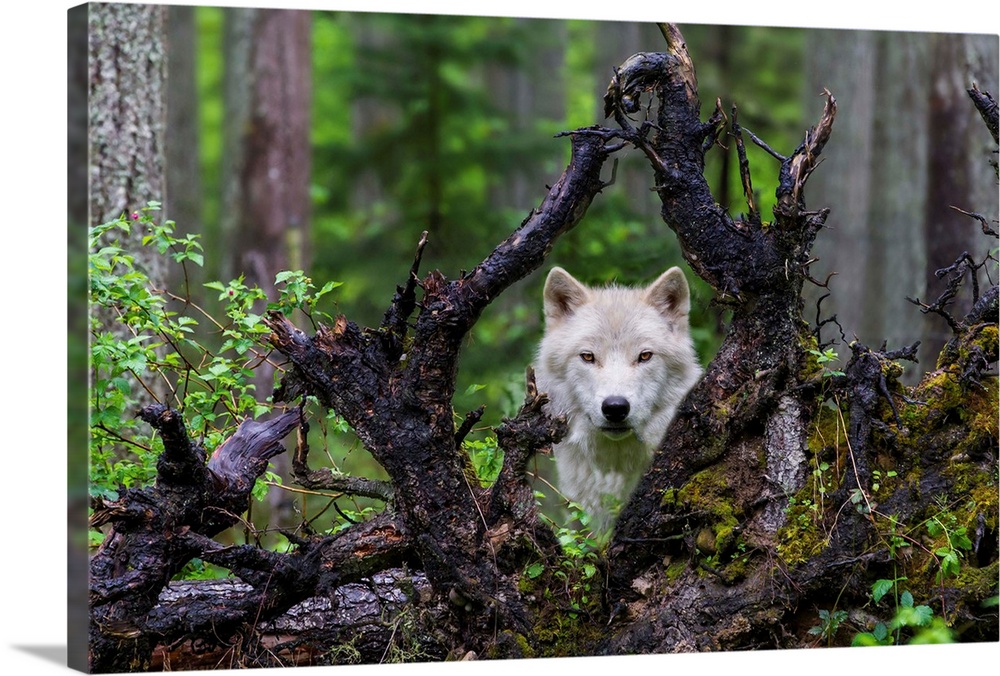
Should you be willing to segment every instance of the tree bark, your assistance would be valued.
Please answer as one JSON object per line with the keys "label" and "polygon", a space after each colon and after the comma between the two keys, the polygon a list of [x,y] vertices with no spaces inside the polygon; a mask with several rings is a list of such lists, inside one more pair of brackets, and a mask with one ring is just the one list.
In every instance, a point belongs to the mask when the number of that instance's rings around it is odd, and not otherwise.
{"label": "tree bark", "polygon": [[[386,511],[335,535],[292,537],[293,552],[222,546],[210,537],[234,519],[281,437],[299,427],[293,472],[304,484],[333,486],[332,479],[309,469],[304,407],[264,424],[248,423],[207,462],[168,408],[145,409],[144,418],[160,430],[166,447],[156,488],[126,492],[117,503],[96,505],[94,521],[115,525],[92,564],[91,667],[143,669],[156,658],[174,668],[184,646],[232,666],[373,661],[392,653],[401,659],[490,658],[788,647],[814,644],[808,629],[816,608],[847,608],[860,631],[875,579],[905,577],[914,594],[961,630],[963,640],[996,640],[997,614],[978,605],[997,591],[997,407],[997,285],[977,290],[971,311],[955,317],[948,311],[962,281],[980,266],[974,259],[956,265],[939,300],[928,309],[953,329],[936,367],[913,389],[901,385],[899,359],[913,359],[916,347],[874,350],[855,340],[844,372],[832,374],[817,358],[827,346],[822,329],[803,320],[802,288],[812,279],[810,249],[829,212],[806,208],[805,186],[830,138],[838,106],[828,91],[823,113],[791,155],[776,157],[779,182],[773,221],[765,222],[754,206],[748,170],[744,169],[748,215],[735,220],[714,200],[704,179],[704,157],[726,118],[719,108],[703,123],[693,64],[677,27],[663,25],[666,53],[637,53],[616,69],[604,103],[619,129],[592,127],[572,132],[569,167],[519,227],[473,270],[451,280],[437,270],[418,277],[424,238],[379,327],[362,328],[342,316],[309,336],[277,313],[266,316],[273,346],[292,363],[274,397],[293,406],[308,394],[344,418],[389,477],[389,482],[342,482],[336,488],[384,499]],[[557,239],[579,223],[595,196],[608,186],[599,178],[607,158],[627,145],[635,146],[651,166],[665,222],[675,232],[687,261],[733,313],[724,345],[681,407],[648,472],[623,511],[604,556],[594,561],[588,600],[576,595],[585,581],[540,516],[525,470],[532,455],[545,451],[565,433],[565,421],[548,419],[529,371],[524,406],[495,430],[504,465],[493,486],[480,486],[460,445],[468,424],[456,429],[452,405],[461,343],[487,305],[542,263]],[[924,526],[933,519],[968,534],[961,578],[938,576],[941,544]],[[192,556],[229,568],[243,583],[165,586],[171,575]],[[386,627],[367,629],[375,604],[387,610]],[[733,112],[730,132],[742,156],[743,133]],[[347,610],[347,626],[330,618],[328,603]]]}
{"label": "tree bark", "polygon": [[[796,630],[803,608],[814,602],[855,607],[867,603],[870,584],[895,563],[887,540],[894,518],[917,519],[945,495],[959,503],[971,494],[942,459],[961,447],[975,447],[963,472],[995,472],[996,414],[996,380],[981,368],[995,362],[995,317],[982,313],[968,316],[956,330],[952,349],[912,392],[900,386],[898,359],[913,359],[917,346],[891,351],[873,350],[854,340],[845,374],[826,378],[811,358],[821,335],[804,322],[799,294],[809,274],[811,244],[827,213],[805,210],[803,187],[828,136],[836,108],[828,92],[823,118],[793,155],[782,159],[774,222],[763,230],[753,211],[746,220],[733,222],[715,205],[700,176],[704,142],[711,130],[699,122],[696,84],[679,36],[668,32],[673,57],[635,56],[617,77],[624,99],[641,87],[653,88],[661,104],[652,141],[636,136],[657,174],[665,221],[676,231],[690,265],[732,304],[733,320],[722,348],[679,412],[656,459],[619,522],[609,550],[609,603],[622,620],[598,651],[615,654],[642,651],[709,650],[802,645]],[[846,470],[835,474],[829,504],[813,522],[826,535],[803,551],[787,545],[808,538],[798,530],[804,501],[824,453]],[[967,588],[957,585],[941,598],[939,612],[968,618],[971,641],[996,635],[996,615],[974,610]],[[839,443],[817,448],[814,438],[825,414],[824,399],[837,407]],[[995,576],[997,553],[995,529],[973,546],[985,580]],[[899,477],[913,471],[879,506],[872,492],[887,461]],[[972,523],[995,522],[996,502],[976,503]],[[962,409],[986,427],[981,435],[946,413]],[[967,399],[940,400],[941,387],[965,391]],[[975,386],[964,379],[976,362]],[[842,591],[835,599],[827,595],[832,587]],[[988,306],[995,291],[980,299]],[[932,555],[921,566],[938,562]]]}
{"label": "tree bark", "polygon": [[166,54],[164,46],[165,8],[151,5],[96,4],[91,4],[89,18],[90,52],[90,147],[91,225],[99,225],[130,211],[143,207],[150,200],[165,201],[163,140],[165,117]]}
{"label": "tree bark", "polygon": [[[166,8],[162,6],[94,3],[88,6],[89,70],[88,129],[89,169],[89,225],[93,227],[146,207],[149,202],[166,203],[164,139],[166,119],[166,79],[167,61],[165,43]],[[132,252],[136,265],[143,268],[156,288],[164,288],[167,276],[165,259],[140,244],[146,233],[136,228],[122,241]],[[164,400],[169,392],[168,384],[148,374],[149,389],[136,387],[141,405]],[[128,331],[108,309],[96,308],[95,315],[115,335],[123,336]]]}
{"label": "tree bark", "polygon": [[[270,458],[285,450],[278,442],[298,424],[298,412],[287,413],[264,423],[249,421],[207,461],[205,450],[188,438],[181,415],[165,406],[155,403],[144,408],[140,416],[163,436],[164,451],[159,460],[157,484],[149,490],[126,490],[116,502],[97,501],[91,520],[92,528],[111,522],[116,524],[90,562],[90,670],[95,672],[148,671],[156,636],[147,628],[148,613],[153,609],[165,584],[200,550],[222,548],[204,541],[239,520],[237,516],[245,510],[250,490]],[[270,601],[280,605],[281,592]],[[244,599],[252,604],[252,594]]]}
{"label": "tree bark", "polygon": [[310,155],[309,130],[311,92],[310,27],[309,13],[303,11],[240,9],[227,14],[225,30],[226,53],[225,104],[228,120],[225,142],[224,215],[222,228],[233,259],[223,278],[246,274],[248,285],[256,284],[273,294],[274,274],[283,269],[302,269],[308,266],[305,243],[308,236]]}

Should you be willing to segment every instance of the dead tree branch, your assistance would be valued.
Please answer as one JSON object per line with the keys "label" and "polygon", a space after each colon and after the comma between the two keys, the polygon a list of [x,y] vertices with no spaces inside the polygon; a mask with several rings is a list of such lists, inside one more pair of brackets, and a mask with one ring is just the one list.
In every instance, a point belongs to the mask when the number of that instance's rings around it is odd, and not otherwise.
{"label": "dead tree branch", "polygon": [[112,528],[90,563],[92,621],[90,631],[90,666],[93,671],[128,671],[148,669],[155,641],[146,626],[146,618],[167,581],[191,559],[202,554],[201,547],[191,539],[196,536],[208,538],[236,522],[234,515],[244,512],[254,480],[265,470],[268,459],[282,450],[281,441],[298,423],[297,412],[288,412],[262,423],[247,420],[233,437],[215,451],[206,464],[205,451],[188,437],[180,414],[156,403],[143,409],[140,416],[162,434],[165,448],[158,462],[158,481],[152,488],[125,490],[118,500],[95,511],[94,523],[112,523]]}

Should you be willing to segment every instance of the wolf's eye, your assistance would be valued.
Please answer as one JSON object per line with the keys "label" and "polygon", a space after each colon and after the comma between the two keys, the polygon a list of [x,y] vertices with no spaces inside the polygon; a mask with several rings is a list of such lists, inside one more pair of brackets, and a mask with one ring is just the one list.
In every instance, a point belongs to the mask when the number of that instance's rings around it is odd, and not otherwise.
{"label": "wolf's eye", "polygon": [[640,363],[649,361],[652,358],[653,354],[651,351],[644,351],[640,353],[637,361]]}
{"label": "wolf's eye", "polygon": [[580,357],[584,362],[589,363],[593,363],[595,359],[594,354],[588,351],[580,352]]}

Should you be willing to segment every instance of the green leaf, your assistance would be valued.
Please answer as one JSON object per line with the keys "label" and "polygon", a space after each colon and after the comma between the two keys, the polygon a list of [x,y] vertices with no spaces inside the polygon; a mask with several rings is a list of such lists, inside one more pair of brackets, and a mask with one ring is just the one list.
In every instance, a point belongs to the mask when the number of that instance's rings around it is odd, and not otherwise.
{"label": "green leaf", "polygon": [[217,377],[221,376],[227,373],[231,370],[231,365],[227,363],[218,362],[212,364],[208,369],[209,372]]}
{"label": "green leaf", "polygon": [[917,607],[907,606],[901,606],[897,612],[891,623],[893,629],[898,629],[904,627],[918,627],[925,626],[930,622],[934,612],[927,605],[922,605]]}
{"label": "green leaf", "polygon": [[892,589],[894,582],[893,580],[879,579],[872,586],[872,597],[874,602],[877,603]]}
{"label": "green leaf", "polygon": [[146,367],[146,360],[144,355],[138,354],[140,355],[135,355],[122,360],[119,365],[126,370],[130,370],[136,373],[142,373]]}
{"label": "green leaf", "polygon": [[534,579],[540,576],[544,570],[544,565],[540,562],[536,562],[527,567],[525,572],[526,576],[531,579]]}
{"label": "green leaf", "polygon": [[914,608],[916,614],[917,626],[925,626],[930,623],[933,616],[933,611],[928,605],[921,605]]}
{"label": "green leaf", "polygon": [[953,532],[951,540],[955,548],[966,550],[971,550],[973,546],[971,540],[967,537],[965,528],[964,527]]}
{"label": "green leaf", "polygon": [[938,617],[933,619],[931,623],[917,632],[909,643],[910,645],[927,644],[945,644],[955,642],[954,634],[950,627],[947,626],[943,619]]}
{"label": "green leaf", "polygon": [[325,284],[315,295],[316,299],[343,285],[343,282],[335,281],[330,281]]}

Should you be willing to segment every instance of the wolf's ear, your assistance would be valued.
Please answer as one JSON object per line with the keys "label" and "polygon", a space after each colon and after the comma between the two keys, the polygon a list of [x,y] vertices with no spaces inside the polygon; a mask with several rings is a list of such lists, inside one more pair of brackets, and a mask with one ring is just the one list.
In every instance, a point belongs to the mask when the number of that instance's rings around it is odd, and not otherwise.
{"label": "wolf's ear", "polygon": [[666,317],[673,320],[686,319],[690,311],[690,298],[689,287],[683,272],[679,267],[672,267],[646,288],[644,299]]}
{"label": "wolf's ear", "polygon": [[547,321],[558,321],[572,315],[578,307],[586,302],[590,295],[589,289],[560,267],[555,267],[549,272],[544,286],[543,297],[544,312]]}

